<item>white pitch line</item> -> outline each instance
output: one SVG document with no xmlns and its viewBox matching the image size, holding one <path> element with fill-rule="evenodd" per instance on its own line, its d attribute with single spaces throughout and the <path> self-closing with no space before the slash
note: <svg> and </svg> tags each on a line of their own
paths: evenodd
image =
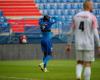
<svg viewBox="0 0 100 80">
<path fill-rule="evenodd" d="M 4 76 L 0 76 L 0 78 L 5 79 L 11 79 L 22 80 L 33 80 L 35 79 L 29 78 L 22 78 L 12 77 Z"/>
</svg>

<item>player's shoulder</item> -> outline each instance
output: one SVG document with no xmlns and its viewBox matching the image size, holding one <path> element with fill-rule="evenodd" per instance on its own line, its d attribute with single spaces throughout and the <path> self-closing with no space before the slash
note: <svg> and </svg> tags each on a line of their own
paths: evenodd
<svg viewBox="0 0 100 80">
<path fill-rule="evenodd" d="M 43 18 L 40 18 L 39 21 L 39 23 L 43 23 Z"/>
<path fill-rule="evenodd" d="M 92 13 L 90 13 L 92 18 L 95 18 L 96 20 L 96 16 Z"/>
<path fill-rule="evenodd" d="M 79 12 L 74 16 L 76 16 L 83 15 L 87 13 L 85 11 L 81 11 Z"/>
</svg>

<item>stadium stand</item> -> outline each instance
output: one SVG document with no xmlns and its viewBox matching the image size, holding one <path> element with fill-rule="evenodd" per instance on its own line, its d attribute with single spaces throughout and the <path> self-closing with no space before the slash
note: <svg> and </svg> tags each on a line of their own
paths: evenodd
<svg viewBox="0 0 100 80">
<path fill-rule="evenodd" d="M 39 26 L 38 23 L 38 19 L 43 15 L 47 14 L 51 16 L 55 17 L 55 16 L 60 18 L 60 22 L 59 22 L 53 26 L 57 26 L 60 30 L 63 30 L 60 32 L 64 32 L 70 28 L 68 26 L 70 25 L 73 15 L 74 15 L 78 12 L 82 10 L 82 5 L 84 4 L 82 4 L 84 0 L 0 0 L 0 10 L 2 10 L 4 14 L 5 18 L 6 16 L 7 20 L 7 22 L 5 22 L 2 26 L 7 26 L 9 25 L 8 23 L 10 23 L 10 26 L 12 30 L 13 33 L 17 34 L 17 37 L 20 33 L 23 34 L 23 33 L 26 34 L 28 37 L 29 35 L 29 38 L 33 39 L 33 37 L 38 39 L 42 37 L 41 36 L 40 30 L 34 30 L 34 27 L 38 27 Z M 94 6 L 95 10 L 93 12 L 97 17 L 98 21 L 100 21 L 100 0 L 93 0 L 94 2 Z M 65 39 L 65 35 L 60 34 L 58 37 L 62 40 L 68 40 L 66 39 Z M 6 19 L 2 19 L 0 18 L 1 21 L 6 21 L 6 20 Z M 1 17 L 3 14 L 1 13 L 0 14 Z M 0 25 L 1 26 L 1 22 Z"/>
<path fill-rule="evenodd" d="M 14 26 L 11 26 L 14 33 L 15 32 L 24 32 L 24 24 L 30 24 L 31 25 L 38 26 L 38 22 L 37 19 L 34 19 L 34 16 L 36 17 L 41 16 L 41 14 L 34 1 L 32 0 L 2 0 L 4 1 L 0 0 L 0 11 L 1 9 L 4 13 L 4 17 L 5 16 L 9 18 L 8 22 L 12 25 Z M 33 18 L 31 18 L 32 16 Z"/>
<path fill-rule="evenodd" d="M 20 32 L 21 34 L 24 33 L 25 33 L 25 26 L 29 27 L 30 29 L 31 26 L 38 27 L 39 26 L 38 23 L 38 17 L 42 16 L 41 15 L 40 11 L 37 7 L 37 6 L 33 0 L 2 0 L 4 1 L 0 0 L 0 10 L 3 12 L 4 16 L 9 20 L 7 20 L 10 25 L 10 27 L 12 31 L 13 35 L 14 34 L 12 38 L 13 38 L 14 38 L 15 35 L 16 37 L 16 39 Z M 7 23 L 5 23 L 1 26 L 7 26 Z M 2 21 L 5 20 L 0 18 L 1 22 Z M 1 16 L 3 14 L 1 13 L 0 13 Z M 12 39 L 9 41 L 14 40 Z M 19 33 L 18 34 L 18 35 L 15 34 Z M 28 32 L 27 30 L 26 32 Z"/>
</svg>

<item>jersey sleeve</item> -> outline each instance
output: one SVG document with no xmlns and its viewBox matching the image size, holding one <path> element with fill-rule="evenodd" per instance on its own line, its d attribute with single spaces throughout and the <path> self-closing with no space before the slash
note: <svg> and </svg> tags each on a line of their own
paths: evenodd
<svg viewBox="0 0 100 80">
<path fill-rule="evenodd" d="M 99 26 L 98 27 L 98 22 L 96 16 L 93 16 L 92 19 L 92 24 L 93 28 L 98 28 Z"/>
<path fill-rule="evenodd" d="M 97 20 L 95 16 L 93 16 L 93 21 L 92 26 L 93 26 L 94 38 L 96 43 L 99 48 L 100 46 L 100 42 L 99 33 L 97 28 L 99 27 L 98 24 Z"/>
<path fill-rule="evenodd" d="M 57 18 L 55 17 L 51 17 L 50 19 L 50 23 L 53 24 L 57 22 Z"/>
</svg>

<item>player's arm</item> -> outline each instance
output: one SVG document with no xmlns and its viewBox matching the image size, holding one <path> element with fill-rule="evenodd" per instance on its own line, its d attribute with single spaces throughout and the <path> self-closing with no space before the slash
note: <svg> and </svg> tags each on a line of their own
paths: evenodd
<svg viewBox="0 0 100 80">
<path fill-rule="evenodd" d="M 67 32 L 68 38 L 66 49 L 67 52 L 70 52 L 72 48 L 72 44 L 74 33 L 75 28 L 75 24 L 74 19 L 73 19 L 70 30 L 71 31 Z"/>
<path fill-rule="evenodd" d="M 98 29 L 99 25 L 98 27 L 98 22 L 95 16 L 93 18 L 92 26 L 93 26 L 94 38 L 96 42 L 99 52 L 100 50 L 100 41 Z"/>
<path fill-rule="evenodd" d="M 54 24 L 58 22 L 60 20 L 56 17 L 51 17 L 50 20 L 51 24 Z"/>
<path fill-rule="evenodd" d="M 44 24 L 42 17 L 39 21 L 39 25 L 40 27 L 38 28 L 42 30 L 45 29 L 45 25 L 47 24 Z"/>
</svg>

